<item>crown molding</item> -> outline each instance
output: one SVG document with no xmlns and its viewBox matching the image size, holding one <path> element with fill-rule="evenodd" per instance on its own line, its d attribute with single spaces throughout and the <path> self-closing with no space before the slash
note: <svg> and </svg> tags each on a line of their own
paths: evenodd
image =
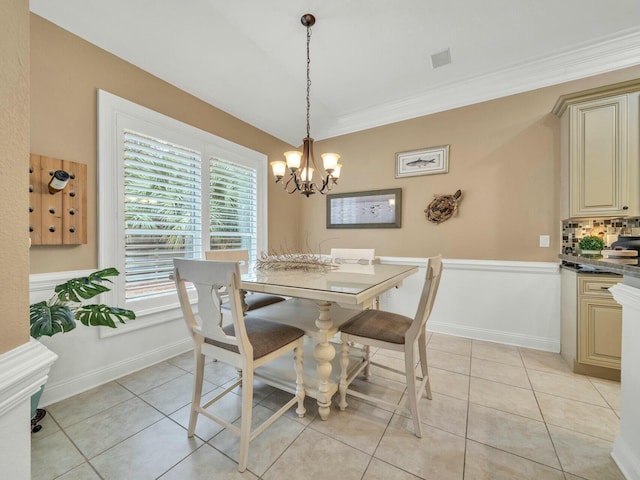
<svg viewBox="0 0 640 480">
<path fill-rule="evenodd" d="M 436 86 L 399 100 L 378 105 L 340 116 L 334 125 L 319 132 L 318 138 L 324 139 L 355 132 L 494 99 L 583 78 L 629 67 L 640 64 L 640 28 L 626 34 L 585 45 L 578 48 L 537 59 L 505 69 L 477 76 L 449 84 Z"/>
</svg>

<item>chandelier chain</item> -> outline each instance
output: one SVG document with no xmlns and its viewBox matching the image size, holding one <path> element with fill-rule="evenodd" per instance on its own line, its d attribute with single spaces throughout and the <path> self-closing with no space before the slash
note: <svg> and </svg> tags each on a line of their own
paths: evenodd
<svg viewBox="0 0 640 480">
<path fill-rule="evenodd" d="M 306 123 L 306 137 L 309 138 L 310 136 L 310 88 L 311 84 L 310 73 L 310 50 L 311 28 L 307 26 L 307 43 L 306 47 L 307 59 L 307 70 L 306 68 L 307 81 L 306 104 L 307 104 Z"/>
<path fill-rule="evenodd" d="M 311 28 L 315 23 L 315 17 L 310 14 L 306 14 L 301 17 L 301 24 L 307 28 L 306 53 L 306 136 L 303 140 L 301 151 L 289 151 L 284 153 L 286 161 L 273 161 L 271 164 L 276 183 L 280 183 L 287 193 L 299 192 L 307 197 L 316 193 L 326 195 L 338 181 L 342 165 L 338 162 L 341 156 L 336 153 L 326 153 L 322 154 L 323 169 L 318 168 L 315 159 L 313 147 L 314 142 L 310 134 L 310 93 L 311 87 L 310 64 L 310 44 L 312 33 Z M 313 179 L 314 171 L 316 176 L 320 176 L 320 183 L 316 183 Z M 289 174 L 287 179 L 287 169 Z"/>
</svg>

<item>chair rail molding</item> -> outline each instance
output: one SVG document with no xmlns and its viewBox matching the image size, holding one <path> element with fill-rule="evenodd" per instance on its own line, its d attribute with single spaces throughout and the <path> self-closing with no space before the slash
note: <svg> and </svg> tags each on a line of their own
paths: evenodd
<svg viewBox="0 0 640 480">
<path fill-rule="evenodd" d="M 444 266 L 441 283 L 433 312 L 427 326 L 427 331 L 455 335 L 555 352 L 560 352 L 560 285 L 559 264 L 551 262 L 526 262 L 464 259 L 443 259 Z M 381 297 L 382 309 L 389 310 L 411 317 L 415 314 L 427 258 L 380 257 L 380 263 L 412 264 L 420 267 L 419 273 L 406 279 L 401 287 L 386 293 Z"/>
</svg>

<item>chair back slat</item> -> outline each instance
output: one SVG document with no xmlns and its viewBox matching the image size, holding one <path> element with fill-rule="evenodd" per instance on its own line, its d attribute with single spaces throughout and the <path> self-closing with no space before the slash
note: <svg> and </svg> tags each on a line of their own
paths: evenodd
<svg viewBox="0 0 640 480">
<path fill-rule="evenodd" d="M 331 260 L 336 263 L 356 263 L 370 265 L 374 263 L 375 257 L 375 249 L 359 249 L 337 248 L 331 248 Z"/>
<path fill-rule="evenodd" d="M 175 279 L 184 316 L 190 331 L 201 334 L 205 337 L 220 343 L 236 346 L 242 355 L 247 355 L 252 358 L 253 350 L 246 333 L 239 288 L 240 284 L 240 275 L 239 264 L 234 261 L 218 261 L 179 259 L 175 258 L 174 262 L 175 270 Z M 225 290 L 229 296 L 235 336 L 227 335 L 222 328 L 222 318 L 219 293 L 221 289 Z M 197 297 L 198 317 L 200 321 L 196 319 L 186 286 L 187 282 L 192 283 L 196 289 Z"/>
<path fill-rule="evenodd" d="M 416 338 L 418 333 L 424 329 L 433 307 L 439 286 L 443 266 L 442 259 L 442 255 L 428 258 L 425 280 L 418 305 L 414 321 L 407 332 L 407 337 Z"/>
<path fill-rule="evenodd" d="M 246 273 L 248 271 L 249 259 L 249 251 L 245 249 L 223 249 L 219 250 L 211 250 L 205 252 L 205 260 L 229 261 L 240 262 L 240 269 L 242 273 Z"/>
</svg>

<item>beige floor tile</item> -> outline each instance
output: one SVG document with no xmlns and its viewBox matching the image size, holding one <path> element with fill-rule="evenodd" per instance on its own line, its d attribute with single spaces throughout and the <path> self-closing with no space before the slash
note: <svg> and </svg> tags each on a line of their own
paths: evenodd
<svg viewBox="0 0 640 480">
<path fill-rule="evenodd" d="M 564 470 L 589 480 L 624 480 L 624 477 L 610 456 L 613 443 L 593 437 L 555 426 L 549 426 L 549 430 Z"/>
<path fill-rule="evenodd" d="M 116 381 L 120 384 L 135 394 L 139 395 L 145 392 L 177 377 L 184 375 L 185 371 L 167 362 L 161 362 L 121 378 Z"/>
<path fill-rule="evenodd" d="M 269 469 L 262 477 L 265 480 L 299 480 L 303 478 L 314 479 L 321 478 L 347 480 L 361 480 L 371 456 L 307 427 L 296 440 Z"/>
<path fill-rule="evenodd" d="M 438 350 L 450 353 L 469 357 L 471 354 L 471 339 L 466 338 L 433 333 L 427 345 L 427 350 L 432 349 Z"/>
<path fill-rule="evenodd" d="M 204 379 L 214 385 L 221 386 L 228 384 L 238 379 L 238 371 L 232 366 L 223 362 L 218 361 L 214 362 L 208 360 L 204 369 Z"/>
<path fill-rule="evenodd" d="M 116 382 L 110 382 L 101 386 L 92 389 L 70 398 L 46 407 L 49 414 L 63 429 L 73 424 L 86 419 L 98 413 L 133 397 L 132 394 Z"/>
<path fill-rule="evenodd" d="M 31 446 L 31 480 L 51 480 L 83 464 L 85 461 L 81 454 L 61 430 L 39 440 L 33 440 Z"/>
<path fill-rule="evenodd" d="M 419 478 L 414 475 L 377 459 L 373 458 L 366 471 L 362 480 L 415 480 Z"/>
<path fill-rule="evenodd" d="M 542 417 L 532 390 L 517 387 L 487 380 L 471 377 L 469 398 L 470 402 L 504 411 L 510 413 L 523 416 L 536 420 L 542 421 Z"/>
<path fill-rule="evenodd" d="M 296 411 L 297 406 L 289 409 L 284 415 L 288 418 L 296 421 L 304 425 L 310 424 L 318 415 L 318 405 L 316 399 L 307 395 L 305 397 L 304 406 L 306 410 L 304 417 L 299 417 Z M 274 388 L 272 392 L 257 404 L 267 408 L 273 411 L 277 411 L 292 398 L 292 394 L 278 389 Z M 332 406 L 331 411 L 336 407 Z M 338 396 L 336 395 L 334 399 Z"/>
<path fill-rule="evenodd" d="M 71 439 L 85 456 L 90 459 L 134 434 L 165 418 L 161 413 L 138 398 L 135 397 L 69 427 L 65 431 Z"/>
<path fill-rule="evenodd" d="M 432 392 L 436 392 L 451 396 L 465 400 L 469 399 L 469 376 L 451 372 L 449 371 L 436 368 L 429 368 L 430 383 Z"/>
<path fill-rule="evenodd" d="M 281 416 L 263 432 L 250 443 L 248 462 L 248 468 L 260 477 L 285 451 L 304 429 L 304 425 Z M 211 439 L 208 443 L 237 462 L 239 453 L 240 437 L 227 430 L 223 431 Z M 274 412 L 264 407 L 255 406 L 252 413 L 252 432 L 260 424 L 264 422 Z M 240 419 L 233 423 L 240 428 Z"/>
<path fill-rule="evenodd" d="M 422 423 L 428 425 L 444 430 L 457 435 L 464 436 L 466 432 L 467 422 L 468 401 L 433 392 L 431 400 L 422 397 L 419 403 L 420 415 Z M 413 433 L 413 426 L 411 425 L 411 430 Z M 408 413 L 403 415 L 409 417 Z"/>
<path fill-rule="evenodd" d="M 189 351 L 171 358 L 166 361 L 173 365 L 186 371 L 193 372 L 195 368 L 194 358 L 194 354 L 193 350 L 189 350 Z"/>
<path fill-rule="evenodd" d="M 91 462 L 102 477 L 106 480 L 134 479 L 138 480 L 155 479 L 197 449 L 203 442 L 196 437 L 188 438 L 184 429 L 169 419 L 164 419 L 149 427 L 94 458 Z"/>
<path fill-rule="evenodd" d="M 451 480 L 463 478 L 465 438 L 428 426 L 423 426 L 423 435 L 421 439 L 414 435 L 413 430 L 412 419 L 396 415 L 394 416 L 375 453 L 374 457 L 424 479 L 444 479 Z"/>
<path fill-rule="evenodd" d="M 190 373 L 186 373 L 145 392 L 139 397 L 166 415 L 170 415 L 191 402 L 193 397 L 194 379 L 194 375 Z M 205 380 L 203 382 L 203 395 L 205 395 L 217 387 Z"/>
<path fill-rule="evenodd" d="M 473 357 L 471 361 L 471 376 L 481 378 L 515 386 L 530 389 L 531 387 L 525 368 L 521 365 L 514 365 Z"/>
<path fill-rule="evenodd" d="M 553 373 L 574 375 L 567 364 L 562 358 L 559 353 L 548 352 L 524 348 L 520 348 L 519 350 L 522 356 L 526 368 L 529 369 L 545 371 Z"/>
<path fill-rule="evenodd" d="M 470 357 L 465 355 L 459 355 L 440 350 L 431 349 L 427 349 L 427 362 L 429 367 L 438 368 L 466 375 L 469 375 L 470 371 Z"/>
<path fill-rule="evenodd" d="M 258 478 L 249 469 L 242 473 L 238 472 L 238 464 L 230 459 L 226 456 L 209 445 L 203 445 L 159 478 L 159 480 L 211 480 L 216 479 L 235 480 L 237 479 L 250 480 Z"/>
<path fill-rule="evenodd" d="M 607 407 L 608 404 L 600 393 L 589 380 L 588 378 L 582 375 L 560 375 L 548 372 L 533 370 L 528 370 L 529 378 L 533 387 L 534 391 L 546 393 L 597 405 Z"/>
<path fill-rule="evenodd" d="M 606 440 L 613 441 L 619 430 L 620 421 L 616 414 L 609 407 L 602 407 L 543 393 L 535 393 L 546 423 L 562 427 Z"/>
<path fill-rule="evenodd" d="M 469 405 L 467 438 L 534 461 L 560 470 L 560 465 L 548 432 L 546 426 L 543 422 L 481 406 L 473 404 Z"/>
<path fill-rule="evenodd" d="M 494 448 L 468 439 L 466 450 L 464 480 L 471 480 L 564 480 L 564 476 L 561 471 Z"/>
<path fill-rule="evenodd" d="M 406 384 L 390 379 L 384 376 L 386 371 L 373 366 L 371 372 L 371 376 L 368 381 L 362 377 L 355 379 L 349 387 L 358 392 L 383 400 L 392 404 L 398 404 L 401 400 L 402 396 L 406 390 Z M 339 395 L 337 392 L 333 400 L 333 404 L 337 405 L 339 401 Z M 383 409 L 392 411 L 393 409 L 384 405 L 377 405 Z M 347 403 L 349 403 L 353 397 L 347 393 Z M 396 375 L 394 378 L 398 378 Z"/>
<path fill-rule="evenodd" d="M 522 366 L 523 364 L 519 351 L 517 347 L 490 342 L 475 340 L 472 341 L 472 357 L 515 366 Z"/>
<path fill-rule="evenodd" d="M 88 463 L 84 463 L 61 476 L 55 480 L 100 480 L 100 477 L 98 475 Z"/>
<path fill-rule="evenodd" d="M 326 421 L 321 420 L 318 416 L 309 427 L 366 453 L 372 455 L 376 448 L 393 414 L 388 411 L 358 400 L 354 398 L 349 398 L 349 405 L 344 411 L 334 408 Z"/>
<path fill-rule="evenodd" d="M 230 393 L 208 408 L 209 411 L 229 422 L 233 422 L 239 418 L 241 414 L 241 398 L 233 393 Z M 221 425 L 200 414 L 197 420 L 195 434 L 200 438 L 207 441 L 224 429 Z M 178 423 L 185 428 L 185 433 L 188 428 L 191 404 L 189 404 L 172 414 L 170 418 Z M 203 396 L 201 404 L 204 404 L 222 392 L 223 388 L 217 388 Z"/>
<path fill-rule="evenodd" d="M 610 381 L 591 377 L 590 380 L 594 386 L 604 398 L 608 405 L 615 410 L 620 410 L 620 382 Z"/>
</svg>

